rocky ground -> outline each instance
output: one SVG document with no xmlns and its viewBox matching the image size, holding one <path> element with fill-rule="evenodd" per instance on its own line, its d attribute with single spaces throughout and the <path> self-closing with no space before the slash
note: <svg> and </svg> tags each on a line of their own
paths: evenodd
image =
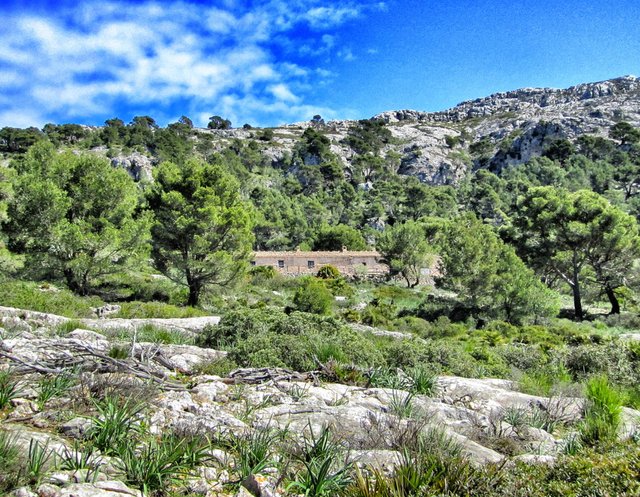
<svg viewBox="0 0 640 497">
<path fill-rule="evenodd" d="M 575 437 L 576 427 L 583 414 L 583 399 L 564 395 L 548 398 L 522 394 L 510 380 L 476 379 L 443 376 L 436 379 L 427 395 L 417 393 L 399 371 L 398 388 L 367 388 L 323 381 L 322 371 L 300 374 L 279 369 L 238 370 L 225 377 L 206 374 L 207 368 L 225 356 L 224 352 L 187 345 L 165 345 L 135 341 L 135 330 L 146 320 L 119 320 L 117 327 L 131 330 L 129 340 L 114 339 L 115 320 L 86 320 L 85 327 L 66 332 L 57 331 L 67 318 L 15 309 L 1 308 L 0 367 L 10 369 L 20 384 L 19 393 L 4 412 L 0 428 L 12 432 L 25 453 L 34 439 L 56 456 L 49 457 L 49 467 L 36 484 L 13 491 L 13 495 L 28 497 L 122 497 L 141 493 L 125 483 L 117 458 L 96 454 L 100 461 L 90 479 L 87 470 L 62 470 L 59 462 L 74 449 L 74 441 L 83 440 L 97 419 L 90 402 L 110 389 L 145 401 L 144 423 L 151 434 L 180 433 L 230 441 L 258 433 L 286 433 L 287 444 L 294 446 L 305 437 L 317 437 L 328 427 L 344 449 L 345 458 L 364 467 L 376 467 L 388 473 L 401 458 L 401 446 L 420 435 L 454 444 L 477 465 L 519 460 L 550 465 Z M 191 494 L 209 496 L 282 495 L 283 489 L 275 463 L 238 486 L 235 477 L 239 463 L 238 454 L 226 449 L 232 444 L 212 446 L 210 458 L 183 482 Z M 72 369 L 77 380 L 57 397 L 41 401 L 41 377 L 60 375 Z M 217 319 L 200 318 L 183 320 L 153 320 L 154 326 L 194 333 Z M 635 430 L 640 413 L 626 409 L 620 436 L 625 437 Z"/>
</svg>

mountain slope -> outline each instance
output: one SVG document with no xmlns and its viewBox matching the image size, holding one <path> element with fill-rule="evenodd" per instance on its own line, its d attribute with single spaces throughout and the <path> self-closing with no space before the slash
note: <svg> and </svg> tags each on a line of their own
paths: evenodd
<svg viewBox="0 0 640 497">
<path fill-rule="evenodd" d="M 379 155 L 384 158 L 389 169 L 399 174 L 415 176 L 427 184 L 456 184 L 472 168 L 487 167 L 495 171 L 528 161 L 531 157 L 540 156 L 555 140 L 573 141 L 583 134 L 607 136 L 610 128 L 617 122 L 624 121 L 640 127 L 640 78 L 628 76 L 601 82 L 581 84 L 566 89 L 524 88 L 464 102 L 448 110 L 430 113 L 409 110 L 387 111 L 372 117 L 382 122 L 393 138 L 381 148 Z M 286 167 L 286 163 L 305 129 L 313 127 L 329 139 L 332 152 L 338 156 L 349 177 L 354 168 L 354 159 L 360 155 L 345 141 L 360 123 L 356 121 L 331 121 L 325 124 L 312 121 L 274 128 L 274 138 L 262 146 L 263 152 L 275 167 Z M 234 129 L 221 131 L 199 130 L 199 134 L 212 134 L 224 142 L 234 139 L 246 140 L 256 136 L 255 130 Z M 320 158 L 309 155 L 303 159 L 306 166 L 320 163 Z"/>
</svg>

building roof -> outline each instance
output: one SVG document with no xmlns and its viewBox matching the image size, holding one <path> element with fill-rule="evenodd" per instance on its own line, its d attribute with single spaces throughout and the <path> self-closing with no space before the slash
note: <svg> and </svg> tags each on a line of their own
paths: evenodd
<svg viewBox="0 0 640 497">
<path fill-rule="evenodd" d="M 326 256 L 330 257 L 339 256 L 366 257 L 373 257 L 380 258 L 381 256 L 379 252 L 375 251 L 352 251 L 344 250 L 342 251 L 256 251 L 253 253 L 254 257 L 321 257 Z"/>
</svg>

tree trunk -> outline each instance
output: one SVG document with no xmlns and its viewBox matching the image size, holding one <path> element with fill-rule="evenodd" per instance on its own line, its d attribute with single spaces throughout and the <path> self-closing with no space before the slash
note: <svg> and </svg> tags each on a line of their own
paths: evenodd
<svg viewBox="0 0 640 497">
<path fill-rule="evenodd" d="M 75 273 L 70 269 L 64 269 L 64 275 L 66 280 L 67 286 L 72 292 L 79 295 L 83 295 L 83 291 L 82 286 L 78 282 Z"/>
<path fill-rule="evenodd" d="M 573 273 L 572 277 L 573 281 L 572 288 L 574 304 L 574 319 L 577 321 L 583 321 L 583 312 L 581 302 L 581 296 L 579 280 L 579 268 L 576 262 L 576 256 L 574 252 Z"/>
<path fill-rule="evenodd" d="M 612 287 L 607 286 L 605 289 L 606 294 L 609 300 L 611 305 L 611 309 L 610 314 L 620 314 L 620 305 L 616 295 Z"/>
<path fill-rule="evenodd" d="M 188 298 L 187 305 L 194 307 L 198 305 L 200 292 L 201 288 L 200 287 L 199 282 L 189 282 L 189 294 Z"/>
</svg>

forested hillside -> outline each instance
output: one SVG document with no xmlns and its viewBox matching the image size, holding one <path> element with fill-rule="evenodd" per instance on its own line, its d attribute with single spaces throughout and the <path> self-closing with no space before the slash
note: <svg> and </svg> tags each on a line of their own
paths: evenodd
<svg viewBox="0 0 640 497">
<path fill-rule="evenodd" d="M 70 289 L 85 295 L 107 284 L 108 274 L 122 271 L 145 255 L 153 244 L 155 263 L 192 288 L 191 304 L 198 300 L 193 294 L 199 286 L 183 262 L 169 261 L 167 251 L 161 258 L 162 232 L 179 230 L 159 214 L 168 209 L 195 216 L 162 197 L 174 190 L 192 197 L 203 187 L 229 191 L 228 205 L 219 206 L 233 230 L 246 231 L 241 241 L 230 242 L 229 253 L 248 254 L 249 250 L 329 250 L 374 248 L 383 239 L 404 230 L 411 241 L 396 246 L 382 243 L 390 258 L 409 261 L 411 247 L 442 255 L 445 266 L 441 286 L 461 294 L 478 292 L 493 297 L 498 288 L 472 289 L 465 272 L 510 275 L 521 259 L 550 287 L 572 295 L 577 318 L 582 316 L 582 299 L 608 298 L 613 313 L 620 313 L 620 299 L 632 300 L 637 247 L 635 222 L 640 214 L 638 202 L 640 82 L 631 77 L 561 90 L 519 90 L 461 104 L 452 110 L 431 114 L 401 111 L 358 122 L 327 122 L 317 115 L 309 122 L 272 129 L 232 128 L 229 121 L 213 115 L 207 129 L 195 129 L 187 116 L 161 129 L 150 116 L 137 116 L 128 124 L 115 117 L 98 129 L 72 124 L 48 124 L 42 129 L 1 129 L 0 147 L 5 157 L 3 197 L 6 212 L 3 226 L 6 248 L 17 257 L 6 256 L 7 269 L 22 260 L 30 277 L 64 276 Z M 479 260 L 466 260 L 461 251 L 474 252 L 470 247 L 451 247 L 454 234 L 446 235 L 448 226 L 466 230 L 468 240 L 491 239 Z M 513 311 L 488 309 L 472 294 L 470 314 L 489 312 L 504 318 Z M 190 219 L 192 234 L 217 221 L 212 217 Z M 193 184 L 188 194 L 180 189 L 200 174 L 217 177 Z M 510 267 L 487 267 L 493 257 Z M 511 263 L 507 263 L 503 250 L 516 250 Z M 400 261 L 391 272 L 403 273 Z"/>
</svg>

